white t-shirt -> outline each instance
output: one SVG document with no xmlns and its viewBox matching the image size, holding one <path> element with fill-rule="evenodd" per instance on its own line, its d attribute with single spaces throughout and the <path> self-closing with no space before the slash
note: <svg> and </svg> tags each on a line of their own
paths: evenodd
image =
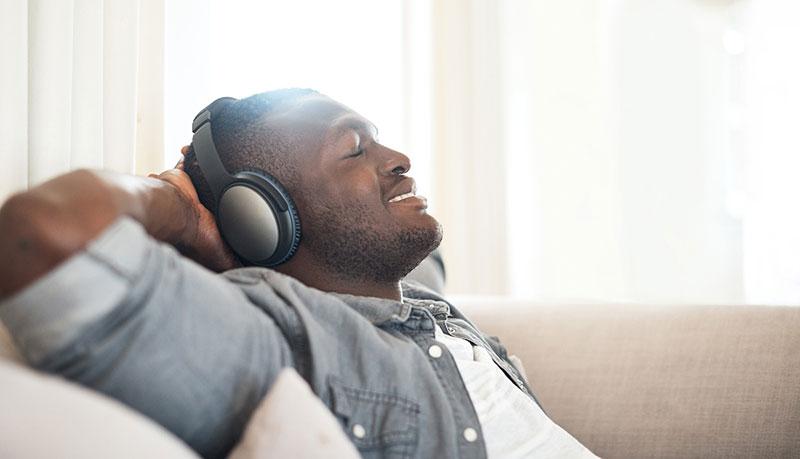
<svg viewBox="0 0 800 459">
<path fill-rule="evenodd" d="M 453 356 L 469 394 L 473 402 L 483 431 L 488 457 L 492 459 L 507 458 L 593 458 L 597 457 L 568 433 L 549 419 L 531 397 L 524 393 L 512 382 L 494 362 L 488 351 L 465 340 L 447 335 L 437 326 L 435 330 L 435 339 L 446 346 Z"/>
</svg>

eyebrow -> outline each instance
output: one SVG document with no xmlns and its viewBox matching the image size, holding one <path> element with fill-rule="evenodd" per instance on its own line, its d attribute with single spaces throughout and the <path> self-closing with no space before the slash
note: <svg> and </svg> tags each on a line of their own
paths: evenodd
<svg viewBox="0 0 800 459">
<path fill-rule="evenodd" d="M 337 139 L 351 130 L 358 132 L 368 132 L 373 138 L 377 138 L 379 132 L 376 126 L 370 122 L 360 117 L 349 116 L 336 122 L 334 126 L 333 126 L 335 138 Z"/>
</svg>

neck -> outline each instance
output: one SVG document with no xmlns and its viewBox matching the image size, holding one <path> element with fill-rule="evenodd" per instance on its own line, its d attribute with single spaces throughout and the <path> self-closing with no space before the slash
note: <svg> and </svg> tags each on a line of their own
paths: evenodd
<svg viewBox="0 0 800 459">
<path fill-rule="evenodd" d="M 402 300 L 400 281 L 386 282 L 379 282 L 360 279 L 349 278 L 338 273 L 333 272 L 317 263 L 311 262 L 306 253 L 302 253 L 299 249 L 290 261 L 276 268 L 281 273 L 294 277 L 308 286 L 322 291 L 388 299 L 398 301 Z"/>
</svg>

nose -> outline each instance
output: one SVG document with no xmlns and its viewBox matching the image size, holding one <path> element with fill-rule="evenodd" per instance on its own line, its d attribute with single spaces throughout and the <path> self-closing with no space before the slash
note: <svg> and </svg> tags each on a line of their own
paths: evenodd
<svg viewBox="0 0 800 459">
<path fill-rule="evenodd" d="M 386 154 L 380 171 L 385 175 L 401 175 L 407 173 L 410 169 L 410 159 L 405 155 L 399 152 L 387 148 Z"/>
</svg>

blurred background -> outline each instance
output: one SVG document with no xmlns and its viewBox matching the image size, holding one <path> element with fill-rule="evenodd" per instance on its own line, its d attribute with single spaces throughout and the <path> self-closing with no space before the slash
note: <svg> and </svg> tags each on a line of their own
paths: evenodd
<svg viewBox="0 0 800 459">
<path fill-rule="evenodd" d="M 73 168 L 90 166 L 143 174 L 172 166 L 191 137 L 190 122 L 199 109 L 222 95 L 241 97 L 278 87 L 311 87 L 347 104 L 378 125 L 382 143 L 409 154 L 419 187 L 446 230 L 443 245 L 450 294 L 519 296 L 544 301 L 800 304 L 800 143 L 798 124 L 800 117 L 800 2 L 785 0 L 343 0 L 248 1 L 238 0 L 2 0 L 0 7 L 0 198 Z"/>
</svg>

